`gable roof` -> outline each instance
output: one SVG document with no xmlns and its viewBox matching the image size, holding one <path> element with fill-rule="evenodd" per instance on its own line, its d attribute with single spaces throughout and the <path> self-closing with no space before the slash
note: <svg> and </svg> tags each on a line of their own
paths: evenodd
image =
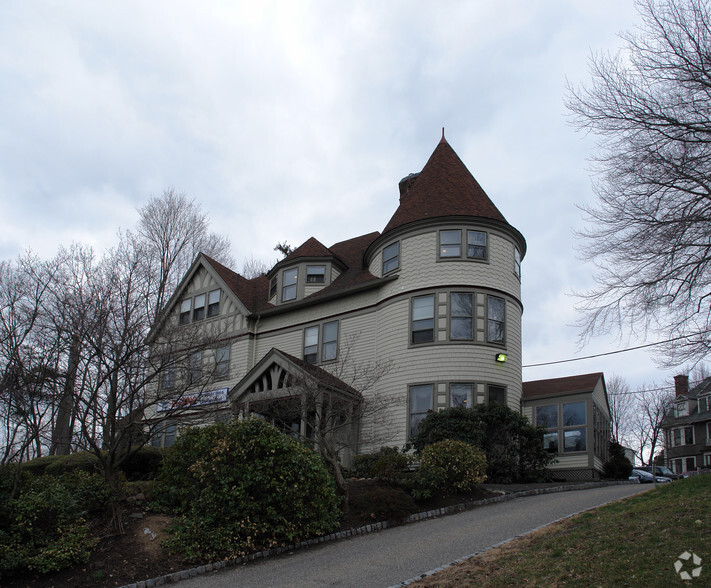
<svg viewBox="0 0 711 588">
<path fill-rule="evenodd" d="M 291 261 L 295 259 L 311 257 L 334 257 L 333 253 L 319 241 L 313 237 L 311 237 L 280 262 L 279 265 Z"/>
<path fill-rule="evenodd" d="M 401 182 L 400 205 L 384 229 L 384 234 L 396 228 L 415 221 L 431 218 L 450 216 L 465 216 L 485 218 L 509 224 L 446 140 L 444 135 L 422 170 L 419 174 L 411 174 Z"/>
<path fill-rule="evenodd" d="M 605 376 L 601 372 L 550 379 L 539 380 L 535 381 L 523 382 L 522 396 L 524 400 L 547 396 L 568 394 L 593 391 L 599 380 Z"/>
<path fill-rule="evenodd" d="M 221 278 L 225 284 L 250 312 L 254 312 L 260 308 L 273 306 L 267 301 L 269 285 L 269 281 L 266 276 L 262 275 L 252 279 L 248 279 L 235 272 L 217 261 L 202 253 L 202 256 Z"/>
</svg>

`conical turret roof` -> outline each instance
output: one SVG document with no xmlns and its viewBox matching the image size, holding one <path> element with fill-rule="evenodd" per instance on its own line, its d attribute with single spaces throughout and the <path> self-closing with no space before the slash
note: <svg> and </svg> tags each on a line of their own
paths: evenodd
<svg viewBox="0 0 711 588">
<path fill-rule="evenodd" d="M 411 175 L 403 179 L 400 184 L 400 205 L 384 229 L 383 234 L 398 227 L 417 221 L 432 218 L 450 216 L 463 216 L 487 218 L 506 223 L 506 220 L 443 136 L 441 140 L 420 173 Z"/>
</svg>

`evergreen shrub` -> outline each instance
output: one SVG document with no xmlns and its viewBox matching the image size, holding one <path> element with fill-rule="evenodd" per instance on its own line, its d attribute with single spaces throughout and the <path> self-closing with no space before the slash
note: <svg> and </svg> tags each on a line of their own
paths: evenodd
<svg viewBox="0 0 711 588">
<path fill-rule="evenodd" d="M 425 447 L 420 454 L 420 479 L 424 481 L 426 486 L 436 494 L 440 493 L 444 494 L 470 491 L 485 481 L 487 467 L 486 456 L 481 450 L 463 441 L 451 440 L 447 439 Z"/>
<path fill-rule="evenodd" d="M 177 516 L 171 536 L 166 543 L 168 548 L 189 558 L 206 560 L 241 556 L 253 552 L 289 544 L 330 532 L 338 525 L 340 512 L 334 484 L 321 458 L 310 449 L 260 419 L 250 419 L 186 430 L 173 447 L 166 451 L 156 493 L 158 503 Z"/>
</svg>

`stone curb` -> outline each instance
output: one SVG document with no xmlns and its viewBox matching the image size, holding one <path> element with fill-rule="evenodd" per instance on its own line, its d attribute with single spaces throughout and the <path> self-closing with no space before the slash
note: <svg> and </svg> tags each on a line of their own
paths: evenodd
<svg viewBox="0 0 711 588">
<path fill-rule="evenodd" d="M 385 529 L 390 526 L 387 520 L 363 526 L 305 540 L 294 544 L 253 553 L 245 556 L 214 562 L 123 586 L 120 588 L 153 588 L 175 583 L 229 567 L 245 564 L 249 562 L 327 542 L 346 539 L 350 537 L 368 534 Z M 403 520 L 401 524 L 407 524 L 466 511 L 482 506 L 506 501 L 521 497 L 568 491 L 589 489 L 608 486 L 633 484 L 637 482 L 623 481 L 611 482 L 588 482 L 513 492 L 499 496 L 486 499 L 462 503 L 424 512 L 412 514 Z"/>
</svg>

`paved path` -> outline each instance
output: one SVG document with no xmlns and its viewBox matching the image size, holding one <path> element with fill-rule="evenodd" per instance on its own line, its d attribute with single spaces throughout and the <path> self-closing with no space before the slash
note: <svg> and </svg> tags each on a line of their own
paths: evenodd
<svg viewBox="0 0 711 588">
<path fill-rule="evenodd" d="M 578 512 L 643 491 L 648 488 L 637 485 L 614 486 L 525 497 L 478 508 L 462 513 L 393 528 L 367 535 L 299 550 L 294 552 L 233 568 L 229 568 L 179 583 L 180 588 L 253 587 L 377 587 L 393 586 L 468 555 L 480 552 L 499 543 Z"/>
</svg>

